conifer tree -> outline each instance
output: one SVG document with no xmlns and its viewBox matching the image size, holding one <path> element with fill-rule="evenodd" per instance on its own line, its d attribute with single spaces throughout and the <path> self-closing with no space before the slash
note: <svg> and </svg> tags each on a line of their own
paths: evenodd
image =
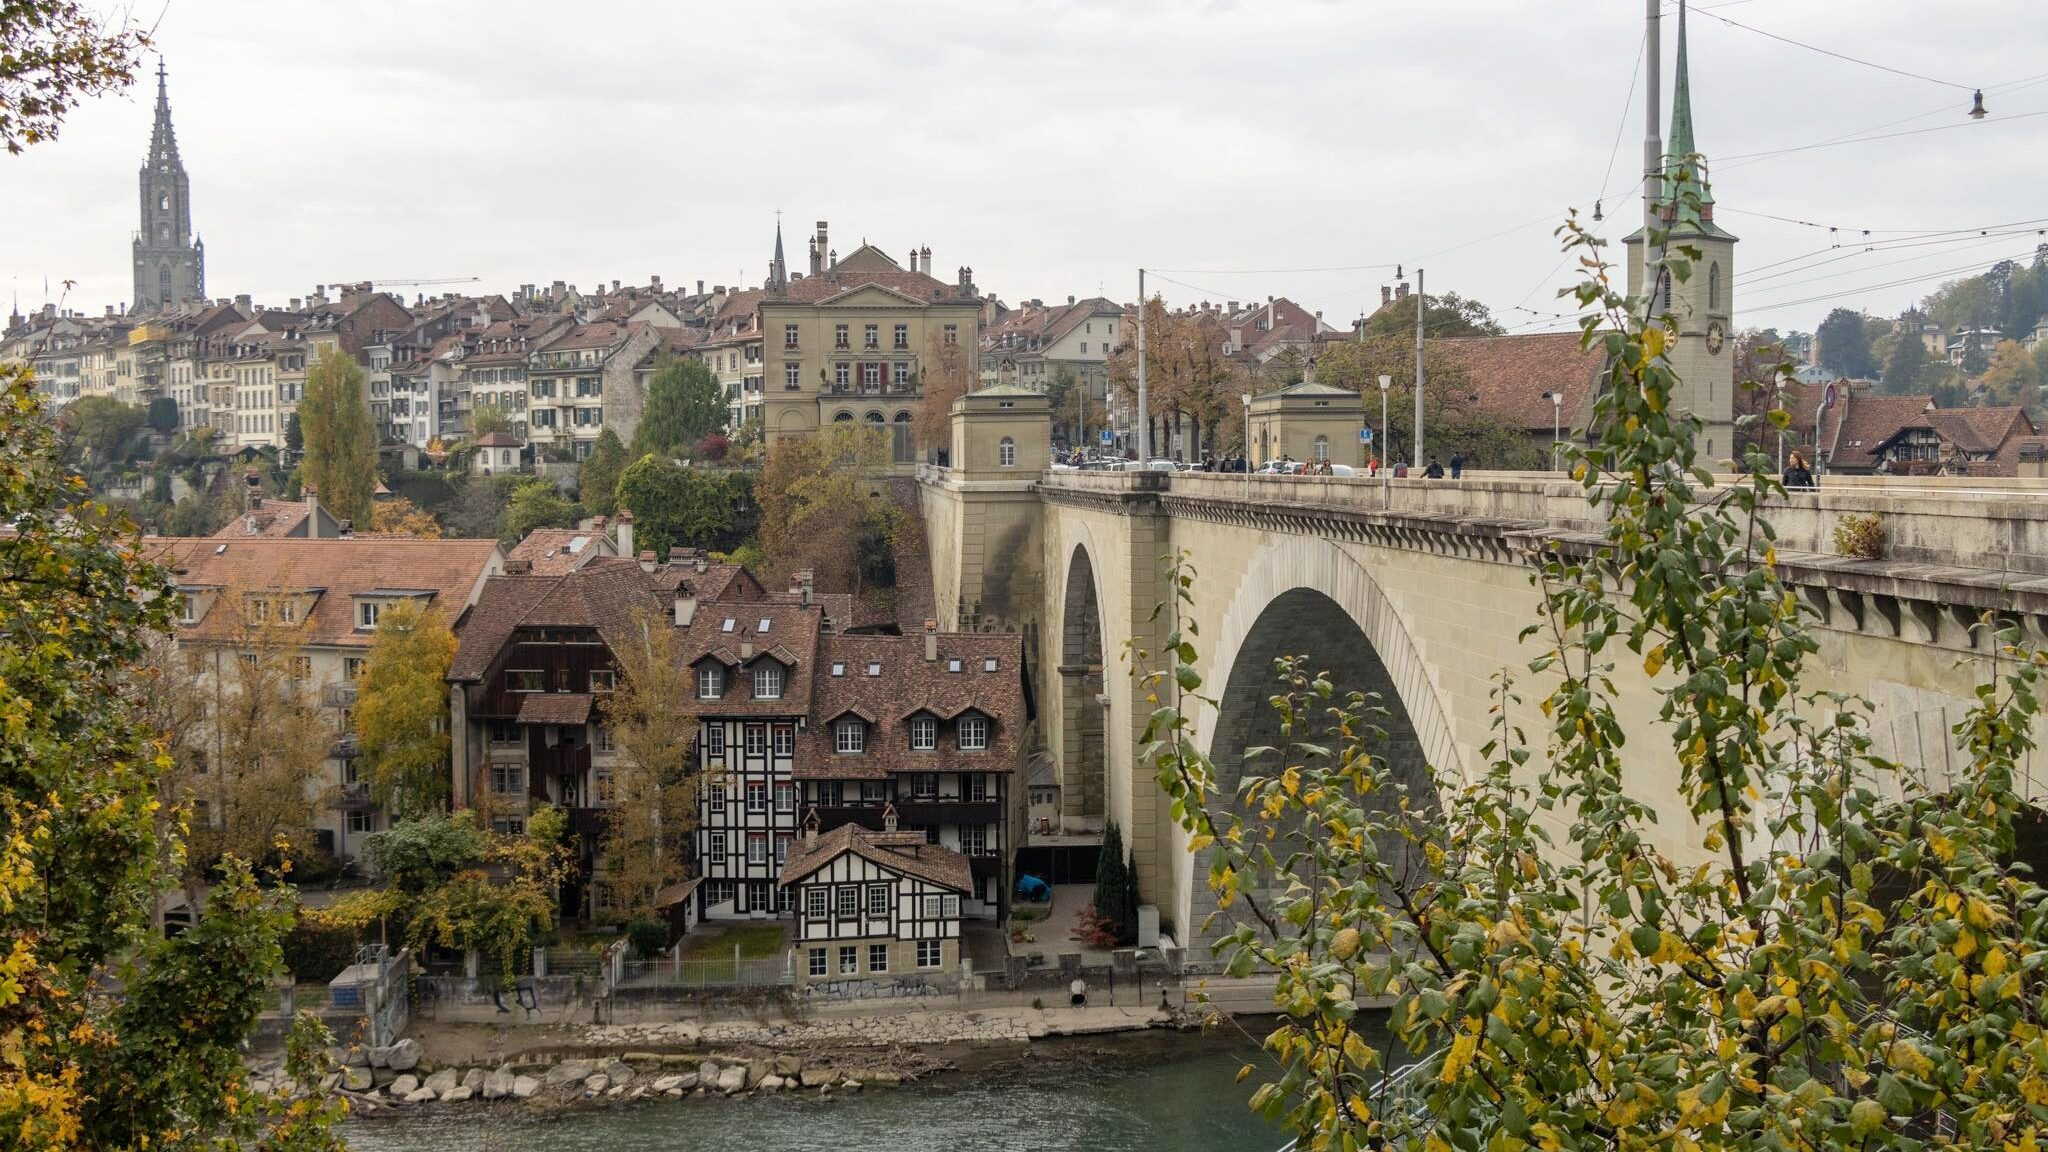
<svg viewBox="0 0 2048 1152">
<path fill-rule="evenodd" d="M 362 371 L 353 358 L 332 347 L 324 349 L 309 371 L 298 414 L 306 451 L 301 473 L 306 483 L 317 487 L 320 500 L 334 516 L 366 526 L 371 522 L 373 496 L 376 484 L 376 433 L 365 394 Z"/>
</svg>

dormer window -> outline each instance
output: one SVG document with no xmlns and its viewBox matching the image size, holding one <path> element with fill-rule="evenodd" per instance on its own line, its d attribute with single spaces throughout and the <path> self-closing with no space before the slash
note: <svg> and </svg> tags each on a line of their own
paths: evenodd
<svg viewBox="0 0 2048 1152">
<path fill-rule="evenodd" d="M 926 751 L 937 749 L 937 727 L 935 719 L 928 716 L 917 716 L 910 721 L 910 746 L 913 750 Z"/>
<path fill-rule="evenodd" d="M 374 629 L 377 625 L 383 604 L 372 601 L 358 603 L 356 626 L 359 630 L 367 630 Z"/>
<path fill-rule="evenodd" d="M 197 596 L 190 594 L 186 594 L 181 597 L 181 612 L 180 619 L 182 623 L 191 624 L 198 622 Z"/>
<path fill-rule="evenodd" d="M 763 662 L 754 669 L 753 678 L 753 693 L 755 700 L 780 699 L 783 689 L 783 667 L 773 660 Z"/>
<path fill-rule="evenodd" d="M 987 718 L 979 716 L 965 716 L 958 721 L 957 736 L 958 747 L 964 751 L 978 751 L 987 749 L 989 728 Z"/>
<path fill-rule="evenodd" d="M 698 685 L 698 698 L 703 699 L 719 699 L 724 693 L 724 668 L 716 664 L 707 664 L 699 668 L 697 681 Z"/>
<path fill-rule="evenodd" d="M 844 718 L 835 723 L 834 742 L 835 752 L 842 754 L 860 754 L 864 752 L 865 744 L 865 726 L 861 720 L 854 718 Z"/>
</svg>

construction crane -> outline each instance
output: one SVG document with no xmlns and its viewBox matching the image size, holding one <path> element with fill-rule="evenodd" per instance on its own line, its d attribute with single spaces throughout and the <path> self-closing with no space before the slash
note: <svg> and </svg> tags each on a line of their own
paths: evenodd
<svg viewBox="0 0 2048 1152">
<path fill-rule="evenodd" d="M 343 284 L 369 284 L 375 289 L 390 287 L 417 287 L 479 282 L 481 278 L 476 276 L 460 277 L 422 278 L 360 278 L 344 279 L 332 282 Z"/>
</svg>

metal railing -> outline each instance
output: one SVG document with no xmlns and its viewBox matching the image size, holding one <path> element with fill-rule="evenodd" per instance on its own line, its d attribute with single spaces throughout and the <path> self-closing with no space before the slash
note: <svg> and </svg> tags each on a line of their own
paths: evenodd
<svg viewBox="0 0 2048 1152">
<path fill-rule="evenodd" d="M 788 986 L 794 982 L 790 959 L 786 956 L 749 959 L 725 958 L 660 958 L 649 960 L 625 960 L 620 963 L 619 988 L 727 988 Z"/>
</svg>

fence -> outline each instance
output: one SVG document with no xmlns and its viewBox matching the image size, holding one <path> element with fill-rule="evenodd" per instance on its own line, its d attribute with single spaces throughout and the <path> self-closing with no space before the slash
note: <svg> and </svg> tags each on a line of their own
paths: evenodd
<svg viewBox="0 0 2048 1152">
<path fill-rule="evenodd" d="M 793 981 L 788 956 L 752 959 L 725 957 L 710 959 L 687 959 L 619 960 L 615 988 L 718 988 L 787 986 Z"/>
</svg>

